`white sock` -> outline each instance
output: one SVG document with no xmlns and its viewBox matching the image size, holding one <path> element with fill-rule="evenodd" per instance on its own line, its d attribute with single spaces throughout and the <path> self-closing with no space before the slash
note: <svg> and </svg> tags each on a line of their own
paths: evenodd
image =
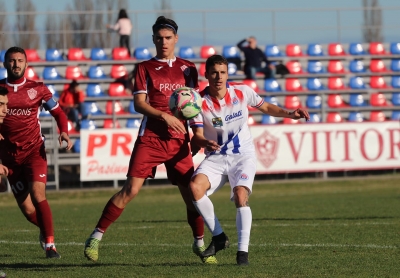
<svg viewBox="0 0 400 278">
<path fill-rule="evenodd" d="M 90 236 L 91 238 L 95 238 L 99 240 L 101 240 L 104 233 L 105 232 L 103 232 L 100 230 L 96 228 L 95 229 L 91 235 Z"/>
<path fill-rule="evenodd" d="M 250 239 L 250 233 L 252 221 L 252 213 L 250 207 L 241 207 L 237 209 L 236 222 L 238 238 L 238 251 L 243 251 L 248 252 L 249 243 Z"/>
<path fill-rule="evenodd" d="M 223 231 L 217 218 L 214 213 L 214 207 L 210 199 L 205 195 L 202 198 L 197 201 L 192 201 L 195 206 L 198 212 L 201 214 L 206 225 L 214 237 L 215 236 L 221 234 Z"/>
<path fill-rule="evenodd" d="M 194 238 L 194 244 L 198 247 L 200 247 L 204 245 L 204 242 L 203 238 Z"/>
<path fill-rule="evenodd" d="M 45 249 L 49 248 L 53 246 L 54 250 L 56 248 L 54 243 L 46 243 L 45 245 Z"/>
</svg>

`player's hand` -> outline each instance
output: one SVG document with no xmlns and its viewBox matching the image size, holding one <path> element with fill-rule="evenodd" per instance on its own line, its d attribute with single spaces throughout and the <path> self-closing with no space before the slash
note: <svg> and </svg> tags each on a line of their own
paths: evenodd
<svg viewBox="0 0 400 278">
<path fill-rule="evenodd" d="M 7 167 L 2 164 L 0 164 L 0 175 L 7 176 L 8 176 L 8 174 L 9 172 Z"/>
<path fill-rule="evenodd" d="M 162 117 L 168 126 L 172 128 L 174 131 L 185 134 L 187 133 L 185 128 L 181 121 L 177 118 L 174 116 L 164 113 L 162 116 Z"/>
<path fill-rule="evenodd" d="M 299 108 L 294 111 L 292 113 L 291 111 L 292 119 L 296 119 L 305 118 L 307 122 L 310 118 L 308 111 L 307 111 L 303 109 Z"/>
<path fill-rule="evenodd" d="M 190 141 L 190 145 L 192 156 L 194 156 L 200 151 L 201 147 L 198 145 L 192 140 Z"/>
<path fill-rule="evenodd" d="M 206 151 L 215 151 L 220 149 L 220 146 L 217 144 L 218 143 L 212 140 L 207 140 L 205 148 L 208 150 Z"/>
<path fill-rule="evenodd" d="M 0 134 L 0 140 L 4 140 L 4 136 L 3 138 L 2 134 Z"/>
<path fill-rule="evenodd" d="M 73 144 L 72 143 L 68 135 L 64 132 L 62 132 L 59 137 L 58 140 L 61 148 L 62 144 L 62 140 L 63 141 L 67 142 L 67 145 L 66 150 L 70 150 L 71 149 Z"/>
</svg>

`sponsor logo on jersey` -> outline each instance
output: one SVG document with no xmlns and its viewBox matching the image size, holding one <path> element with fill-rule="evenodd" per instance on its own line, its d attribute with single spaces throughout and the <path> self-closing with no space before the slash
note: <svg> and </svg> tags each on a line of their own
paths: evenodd
<svg viewBox="0 0 400 278">
<path fill-rule="evenodd" d="M 279 146 L 279 138 L 275 136 L 274 136 L 267 131 L 263 131 L 265 132 L 253 140 L 255 145 L 258 160 L 265 166 L 263 167 L 269 168 L 273 163 L 276 159 Z"/>
<path fill-rule="evenodd" d="M 175 84 L 167 83 L 161 83 L 159 87 L 159 89 L 161 92 L 166 91 L 173 91 L 184 86 L 185 85 L 179 84 L 173 83 Z"/>
<path fill-rule="evenodd" d="M 225 119 L 226 123 L 227 122 L 234 119 L 242 116 L 242 110 L 237 111 L 239 112 L 235 112 L 226 116 Z"/>
<path fill-rule="evenodd" d="M 189 76 L 190 72 L 190 68 L 189 68 L 185 65 L 184 65 L 180 67 L 183 72 L 186 76 Z"/>
<path fill-rule="evenodd" d="M 27 90 L 28 95 L 31 100 L 33 100 L 37 95 L 37 91 L 35 89 L 31 88 L 32 89 Z"/>
<path fill-rule="evenodd" d="M 31 108 L 26 108 L 28 109 L 7 109 L 7 113 L 8 115 L 17 116 L 27 116 L 31 115 Z"/>
<path fill-rule="evenodd" d="M 249 178 L 247 174 L 243 173 L 240 175 L 240 180 L 248 180 Z"/>
<path fill-rule="evenodd" d="M 47 176 L 44 174 L 40 174 L 39 177 L 43 178 L 43 177 Z"/>
<path fill-rule="evenodd" d="M 236 105 L 240 102 L 239 101 L 237 97 L 234 97 L 232 101 L 233 104 Z"/>
<path fill-rule="evenodd" d="M 162 66 L 155 68 L 155 70 L 159 70 L 164 67 Z"/>
</svg>

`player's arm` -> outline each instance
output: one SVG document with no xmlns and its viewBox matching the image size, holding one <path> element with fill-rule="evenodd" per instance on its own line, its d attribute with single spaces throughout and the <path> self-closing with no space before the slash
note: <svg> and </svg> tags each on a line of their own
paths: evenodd
<svg viewBox="0 0 400 278">
<path fill-rule="evenodd" d="M 216 142 L 212 140 L 208 140 L 204 137 L 203 128 L 204 127 L 194 126 L 192 125 L 191 127 L 193 132 L 193 136 L 191 142 L 192 142 L 200 147 L 205 148 L 209 151 L 214 151 L 219 150 L 220 147 L 217 142 Z"/>
<path fill-rule="evenodd" d="M 302 109 L 299 108 L 291 112 L 290 112 L 275 105 L 267 102 L 264 102 L 260 107 L 259 105 L 258 109 L 265 114 L 268 114 L 275 117 L 283 117 L 287 118 L 296 119 L 304 118 L 308 121 L 310 119 L 309 114 L 306 110 Z"/>
<path fill-rule="evenodd" d="M 8 168 L 2 164 L 2 160 L 0 158 L 0 175 L 7 176 L 8 174 Z"/>
</svg>

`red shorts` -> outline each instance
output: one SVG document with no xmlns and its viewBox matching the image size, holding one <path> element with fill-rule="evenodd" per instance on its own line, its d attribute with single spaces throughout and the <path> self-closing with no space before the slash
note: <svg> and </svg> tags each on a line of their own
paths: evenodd
<svg viewBox="0 0 400 278">
<path fill-rule="evenodd" d="M 179 184 L 184 186 L 188 186 L 194 170 L 193 161 L 188 142 L 183 139 L 165 139 L 157 137 L 147 137 L 139 136 L 136 141 L 131 157 L 127 177 L 148 178 L 154 178 L 157 166 L 164 163 L 167 173 L 168 179 L 175 185 Z"/>
<path fill-rule="evenodd" d="M 44 183 L 48 182 L 47 181 L 47 161 L 44 143 L 36 147 L 32 148 L 29 152 L 19 153 L 15 154 L 10 152 L 4 151 L 1 154 L 2 164 L 6 166 L 9 170 L 8 179 L 15 198 L 26 195 L 29 191 L 29 183 L 36 181 Z"/>
</svg>

